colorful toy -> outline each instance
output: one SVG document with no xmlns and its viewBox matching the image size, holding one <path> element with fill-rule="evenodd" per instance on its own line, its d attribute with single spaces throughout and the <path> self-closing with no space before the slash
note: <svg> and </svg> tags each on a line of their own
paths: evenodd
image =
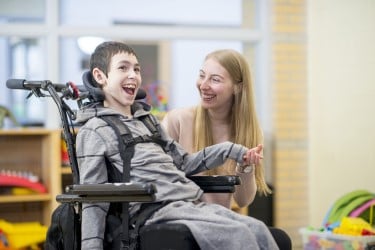
<svg viewBox="0 0 375 250">
<path fill-rule="evenodd" d="M 340 234 L 358 236 L 375 235 L 375 229 L 373 229 L 371 225 L 363 219 L 359 217 L 343 217 L 339 226 L 333 229 L 333 233 Z"/>
<path fill-rule="evenodd" d="M 21 187 L 26 188 L 34 192 L 39 193 L 47 193 L 47 190 L 45 186 L 39 182 L 38 177 L 30 174 L 25 174 L 25 175 L 8 171 L 4 170 L 0 171 L 0 187 Z"/>
<path fill-rule="evenodd" d="M 316 229 L 310 227 L 301 229 L 300 232 L 302 234 L 304 246 L 304 250 L 342 250 L 362 250 L 375 249 L 375 234 L 374 221 L 375 215 L 374 211 L 375 201 L 375 194 L 366 190 L 355 190 L 344 195 L 335 201 L 327 212 L 323 221 L 322 228 Z"/>
<path fill-rule="evenodd" d="M 370 224 L 374 226 L 375 221 L 374 220 L 374 216 L 375 198 L 371 200 L 358 207 L 350 213 L 350 217 L 359 217 L 364 218 L 367 222 L 368 220 Z"/>
<path fill-rule="evenodd" d="M 352 212 L 368 203 L 374 205 L 370 201 L 375 200 L 375 194 L 366 190 L 355 190 L 344 195 L 334 202 L 332 206 L 327 213 L 323 221 L 323 227 L 328 228 L 332 228 L 332 225 L 334 225 L 341 221 L 345 217 L 360 217 L 373 224 L 375 214 L 373 213 L 369 216 L 369 211 L 371 207 L 370 205 L 367 205 L 353 214 L 352 216 L 350 215 Z"/>
</svg>

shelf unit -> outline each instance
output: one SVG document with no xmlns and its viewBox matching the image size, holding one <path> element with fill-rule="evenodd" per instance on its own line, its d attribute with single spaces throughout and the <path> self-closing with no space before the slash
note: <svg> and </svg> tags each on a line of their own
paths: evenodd
<svg viewBox="0 0 375 250">
<path fill-rule="evenodd" d="M 61 165 L 61 186 L 62 190 L 65 190 L 66 187 L 73 184 L 73 179 L 72 172 L 69 159 L 67 144 L 65 140 L 63 139 L 63 135 L 61 135 L 61 155 L 62 161 L 60 167 Z M 74 132 L 76 133 L 78 130 Z"/>
<path fill-rule="evenodd" d="M 49 226 L 52 212 L 58 205 L 55 199 L 56 195 L 61 194 L 61 130 L 55 130 L 40 128 L 29 128 L 25 129 L 0 130 L 0 169 L 15 171 L 27 171 L 37 175 L 49 192 L 42 194 L 12 195 L 0 194 L 0 218 L 12 222 L 21 222 L 38 221 L 44 225 Z"/>
</svg>

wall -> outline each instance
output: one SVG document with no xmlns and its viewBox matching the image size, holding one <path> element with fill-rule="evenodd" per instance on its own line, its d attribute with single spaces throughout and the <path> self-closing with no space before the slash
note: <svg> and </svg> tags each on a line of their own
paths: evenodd
<svg viewBox="0 0 375 250">
<path fill-rule="evenodd" d="M 308 36 L 309 107 L 309 187 L 309 225 L 319 226 L 330 206 L 339 196 L 356 189 L 368 189 L 375 192 L 375 156 L 374 152 L 375 146 L 375 47 L 375 1 L 371 0 L 315 0 L 309 1 L 308 10 L 309 21 Z"/>
<path fill-rule="evenodd" d="M 171 41 L 172 53 L 172 57 L 171 61 L 173 66 L 172 79 L 170 86 L 170 92 L 174 94 L 169 94 L 169 105 L 174 108 L 185 107 L 196 105 L 200 100 L 199 93 L 196 87 L 196 81 L 205 56 L 209 53 L 217 49 L 230 48 L 242 52 L 242 42 L 224 41 L 204 41 L 200 40 L 196 41 L 188 40 Z"/>
<path fill-rule="evenodd" d="M 301 245 L 301 237 L 298 230 L 307 224 L 308 210 L 308 154 L 307 93 L 306 20 L 306 1 L 274 0 L 271 10 L 272 15 L 271 26 L 271 41 L 272 97 L 272 110 L 273 132 L 273 165 L 274 171 L 273 175 L 275 186 L 274 196 L 275 200 L 275 225 L 285 230 L 292 237 L 293 249 L 299 249 Z"/>
<path fill-rule="evenodd" d="M 315 0 L 311 1 L 295 0 L 273 0 L 270 9 L 271 77 L 272 92 L 271 96 L 272 110 L 273 162 L 275 186 L 275 224 L 289 233 L 293 242 L 293 249 L 302 249 L 301 237 L 298 232 L 299 228 L 307 226 L 319 227 L 333 202 L 344 194 L 356 189 L 367 189 L 375 193 L 374 169 L 375 119 L 373 115 L 375 110 L 375 50 L 375 1 L 369 0 Z"/>
</svg>

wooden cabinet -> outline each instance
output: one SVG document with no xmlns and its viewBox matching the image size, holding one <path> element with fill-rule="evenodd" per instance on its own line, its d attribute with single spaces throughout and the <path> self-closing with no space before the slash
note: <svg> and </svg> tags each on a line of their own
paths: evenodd
<svg viewBox="0 0 375 250">
<path fill-rule="evenodd" d="M 0 194 L 0 218 L 12 222 L 38 221 L 44 225 L 49 226 L 52 212 L 56 208 L 58 204 L 55 199 L 56 195 L 61 193 L 61 130 L 52 130 L 40 128 L 41 129 L 26 129 L 0 130 L 0 170 L 8 170 L 18 172 L 30 172 L 39 177 L 39 179 L 47 189 L 47 193 L 17 194 L 18 195 L 4 193 Z"/>
</svg>

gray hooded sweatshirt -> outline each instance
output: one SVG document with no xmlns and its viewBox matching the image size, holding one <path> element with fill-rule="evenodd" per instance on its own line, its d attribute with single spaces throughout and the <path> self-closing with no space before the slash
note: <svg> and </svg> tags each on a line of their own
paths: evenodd
<svg viewBox="0 0 375 250">
<path fill-rule="evenodd" d="M 226 142 L 208 147 L 203 150 L 193 154 L 187 154 L 180 145 L 167 136 L 156 119 L 152 117 L 156 121 L 163 140 L 167 142 L 166 151 L 158 144 L 151 142 L 136 144 L 134 156 L 131 160 L 131 169 L 130 174 L 131 182 L 144 184 L 149 183 L 154 184 L 157 190 L 155 202 L 167 201 L 167 204 L 152 215 L 146 224 L 161 223 L 182 223 L 188 226 L 198 243 L 201 249 L 207 250 L 212 249 L 278 249 L 267 227 L 262 222 L 250 217 L 238 214 L 220 205 L 198 202 L 203 192 L 200 187 L 186 177 L 223 164 L 229 158 L 241 163 L 247 148 L 230 142 Z M 132 107 L 134 111 L 132 118 L 122 116 L 115 110 L 98 105 L 77 111 L 77 122 L 84 123 L 79 129 L 76 140 L 76 150 L 80 176 L 80 183 L 88 184 L 108 182 L 106 163 L 106 157 L 121 173 L 123 165 L 118 146 L 118 139 L 112 128 L 103 120 L 96 116 L 115 114 L 128 126 L 134 137 L 145 135 L 151 135 L 151 133 L 139 118 L 149 114 L 150 107 L 146 104 L 137 101 Z M 101 203 L 99 204 L 83 204 L 82 219 L 82 249 L 103 249 L 103 242 L 106 217 L 109 207 L 109 203 Z M 141 205 L 133 201 L 130 205 L 130 211 L 133 215 Z"/>
</svg>

